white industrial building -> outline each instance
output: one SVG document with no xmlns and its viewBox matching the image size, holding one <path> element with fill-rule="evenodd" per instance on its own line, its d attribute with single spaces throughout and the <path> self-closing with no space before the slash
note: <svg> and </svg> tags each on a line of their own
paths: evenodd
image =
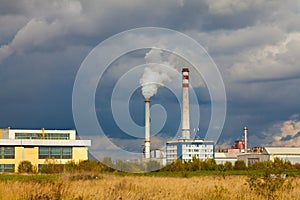
<svg viewBox="0 0 300 200">
<path fill-rule="evenodd" d="M 227 162 L 231 162 L 233 165 L 237 160 L 237 156 L 242 153 L 234 153 L 220 152 L 216 152 L 214 158 L 216 162 L 216 164 L 225 164 Z"/>
<path fill-rule="evenodd" d="M 289 161 L 293 164 L 298 163 L 300 163 L 300 148 L 296 147 L 264 147 L 264 152 L 268 154 L 270 156 L 270 160 L 273 161 L 275 157 L 276 158 L 280 158 L 280 159 Z"/>
<path fill-rule="evenodd" d="M 247 166 L 256 162 L 272 161 L 276 158 L 278 158 L 284 161 L 288 161 L 292 163 L 290 164 L 300 163 L 300 148 L 296 147 L 264 147 L 262 152 L 260 153 L 254 153 L 240 154 L 237 156 L 237 160 L 243 160 Z"/>
<path fill-rule="evenodd" d="M 192 161 L 193 157 L 204 160 L 210 158 L 214 158 L 214 141 L 207 141 L 200 139 L 190 139 L 190 128 L 189 105 L 189 68 L 183 68 L 182 71 L 182 119 L 181 117 L 182 123 L 182 138 L 177 140 L 167 141 L 166 146 L 166 163 L 170 163 L 178 158 L 184 161 Z"/>
<path fill-rule="evenodd" d="M 192 161 L 193 157 L 203 160 L 210 158 L 214 158 L 214 142 L 212 141 L 206 141 L 198 139 L 178 139 L 180 140 L 169 141 L 167 142 L 166 147 L 166 155 L 167 163 L 171 163 L 172 162 L 178 158 L 184 161 Z"/>
</svg>

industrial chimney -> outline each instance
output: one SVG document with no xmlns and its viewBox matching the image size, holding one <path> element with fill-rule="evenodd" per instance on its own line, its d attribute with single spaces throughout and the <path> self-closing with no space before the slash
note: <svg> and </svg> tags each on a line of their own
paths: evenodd
<svg viewBox="0 0 300 200">
<path fill-rule="evenodd" d="M 150 99 L 146 99 L 144 100 L 145 104 L 145 139 L 144 143 L 145 151 L 145 159 L 150 159 L 150 104 L 151 100 Z"/>
<path fill-rule="evenodd" d="M 245 148 L 244 152 L 247 153 L 247 147 L 248 149 L 247 144 L 247 139 L 248 135 L 247 137 L 248 132 L 248 128 L 246 127 L 244 127 L 244 148 Z"/>
<path fill-rule="evenodd" d="M 182 110 L 182 138 L 185 139 L 190 139 L 190 129 L 189 112 L 189 90 L 188 92 L 189 86 L 189 69 L 187 68 L 183 68 L 182 71 Z"/>
</svg>

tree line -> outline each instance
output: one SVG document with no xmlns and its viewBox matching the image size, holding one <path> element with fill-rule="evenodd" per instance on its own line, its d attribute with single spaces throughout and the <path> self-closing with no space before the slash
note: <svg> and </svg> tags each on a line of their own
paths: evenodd
<svg viewBox="0 0 300 200">
<path fill-rule="evenodd" d="M 72 173 L 85 171 L 98 173 L 105 172 L 112 172 L 116 171 L 123 172 L 142 172 L 159 171 L 163 172 L 198 171 L 221 171 L 221 172 L 233 170 L 257 170 L 269 168 L 273 168 L 285 170 L 300 169 L 300 163 L 292 164 L 287 160 L 282 160 L 278 158 L 275 158 L 274 161 L 256 162 L 251 164 L 247 167 L 244 161 L 240 160 L 235 161 L 234 164 L 228 161 L 223 164 L 217 164 L 214 159 L 210 159 L 202 160 L 197 158 L 193 158 L 192 161 L 184 161 L 177 159 L 173 162 L 163 166 L 158 162 L 154 160 L 149 161 L 140 163 L 126 162 L 122 160 L 118 160 L 114 162 L 108 156 L 101 161 L 93 160 L 87 160 L 76 163 L 74 161 L 70 161 L 63 165 L 58 163 L 53 159 L 47 159 L 44 165 L 42 165 L 39 169 L 35 166 L 29 161 L 23 161 L 19 164 L 18 168 L 18 172 L 35 173 L 39 172 L 42 173 L 60 173 L 67 172 Z"/>
</svg>

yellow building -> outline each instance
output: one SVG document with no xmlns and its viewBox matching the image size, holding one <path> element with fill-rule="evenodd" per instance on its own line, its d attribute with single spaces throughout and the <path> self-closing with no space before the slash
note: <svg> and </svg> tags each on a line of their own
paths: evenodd
<svg viewBox="0 0 300 200">
<path fill-rule="evenodd" d="M 76 139 L 76 130 L 43 130 L 45 129 L 38 130 L 16 129 L 4 128 L 6 129 L 0 129 L 0 172 L 17 171 L 19 163 L 26 160 L 31 162 L 34 165 L 39 168 L 44 164 L 47 159 L 55 159 L 55 162 L 59 164 L 64 164 L 69 161 L 73 160 L 73 161 L 77 162 L 88 159 L 88 147 L 91 146 L 91 140 L 82 140 Z"/>
</svg>

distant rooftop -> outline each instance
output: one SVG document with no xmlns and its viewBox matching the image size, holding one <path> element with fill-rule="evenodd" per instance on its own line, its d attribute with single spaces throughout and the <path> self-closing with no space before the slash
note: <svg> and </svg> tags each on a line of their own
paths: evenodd
<svg viewBox="0 0 300 200">
<path fill-rule="evenodd" d="M 300 148 L 298 147 L 264 147 L 265 151 L 269 154 L 280 154 L 291 155 L 300 154 Z"/>
</svg>

